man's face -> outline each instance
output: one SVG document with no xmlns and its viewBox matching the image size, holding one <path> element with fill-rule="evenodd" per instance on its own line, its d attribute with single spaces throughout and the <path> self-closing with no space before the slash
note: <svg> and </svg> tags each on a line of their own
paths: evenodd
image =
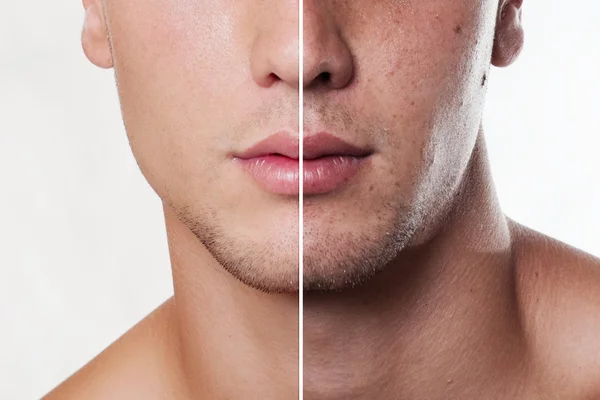
<svg viewBox="0 0 600 400">
<path fill-rule="evenodd" d="M 236 162 L 235 156 L 277 132 L 298 136 L 298 1 L 217 0 L 104 0 L 104 9 L 112 44 L 113 59 L 124 120 L 133 152 L 144 175 L 166 205 L 176 212 L 219 262 L 237 277 L 248 284 L 269 291 L 292 291 L 298 289 L 298 196 L 273 193 L 260 185 Z"/>
<path fill-rule="evenodd" d="M 494 0 L 304 0 L 304 143 L 331 143 L 332 136 L 349 144 L 362 155 L 354 158 L 348 171 L 340 158 L 303 164 L 316 181 L 339 171 L 340 175 L 320 183 L 304 179 L 304 247 L 305 289 L 340 289 L 363 280 L 385 267 L 400 251 L 424 239 L 452 199 L 472 153 L 479 128 L 499 4 Z M 124 118 L 131 145 L 141 170 L 166 205 L 176 212 L 220 263 L 243 282 L 267 291 L 297 291 L 298 199 L 289 183 L 277 194 L 270 185 L 258 184 L 235 158 L 278 132 L 298 136 L 298 1 L 153 0 L 103 0 L 113 49 L 112 53 Z"/>
<path fill-rule="evenodd" d="M 325 131 L 371 153 L 360 161 L 361 168 L 346 184 L 329 193 L 304 197 L 304 288 L 322 290 L 339 289 L 360 282 L 383 268 L 402 250 L 423 239 L 442 210 L 447 208 L 470 158 L 479 128 L 488 71 L 491 59 L 498 4 L 491 0 L 304 0 L 304 31 L 305 71 L 304 110 L 305 136 Z M 328 60 L 327 76 L 323 73 L 323 60 Z"/>
</svg>

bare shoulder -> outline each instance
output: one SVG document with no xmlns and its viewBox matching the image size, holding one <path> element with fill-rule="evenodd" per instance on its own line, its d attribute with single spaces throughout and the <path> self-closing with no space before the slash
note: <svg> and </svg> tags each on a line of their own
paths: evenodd
<svg viewBox="0 0 600 400">
<path fill-rule="evenodd" d="M 84 398 L 89 400 L 104 399 L 124 400 L 145 399 L 151 400 L 174 399 L 182 398 L 179 394 L 172 391 L 172 387 L 183 387 L 175 384 L 175 346 L 172 325 L 172 307 L 170 299 L 159 307 L 112 344 L 105 350 L 81 369 L 43 398 L 43 400 L 67 400 Z"/>
<path fill-rule="evenodd" d="M 517 294 L 521 305 L 523 327 L 531 350 L 532 366 L 539 374 L 541 384 L 551 386 L 559 398 L 582 399 L 600 399 L 600 259 L 559 241 L 519 225 L 515 225 L 514 234 Z"/>
</svg>

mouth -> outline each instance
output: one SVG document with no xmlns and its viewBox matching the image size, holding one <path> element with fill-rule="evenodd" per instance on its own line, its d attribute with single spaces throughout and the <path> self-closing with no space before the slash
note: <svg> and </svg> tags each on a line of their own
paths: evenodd
<svg viewBox="0 0 600 400">
<path fill-rule="evenodd" d="M 355 146 L 331 134 L 323 132 L 304 137 L 302 162 L 303 172 L 303 195 L 307 196 L 332 192 L 347 184 L 357 173 L 373 152 L 368 149 Z M 273 135 L 242 152 L 234 155 L 234 160 L 264 189 L 272 193 L 297 197 L 300 191 L 299 185 L 300 167 L 300 151 L 298 138 L 283 132 Z"/>
</svg>

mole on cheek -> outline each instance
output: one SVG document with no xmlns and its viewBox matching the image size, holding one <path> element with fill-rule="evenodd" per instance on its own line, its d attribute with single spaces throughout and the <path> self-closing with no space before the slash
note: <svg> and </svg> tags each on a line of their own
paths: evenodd
<svg viewBox="0 0 600 400">
<path fill-rule="evenodd" d="M 460 25 L 456 25 L 454 29 L 454 32 L 458 35 L 462 33 L 462 26 Z"/>
</svg>

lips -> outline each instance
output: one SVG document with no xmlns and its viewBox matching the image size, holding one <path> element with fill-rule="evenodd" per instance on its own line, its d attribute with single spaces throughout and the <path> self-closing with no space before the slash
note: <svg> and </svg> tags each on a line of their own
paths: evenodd
<svg viewBox="0 0 600 400">
<path fill-rule="evenodd" d="M 329 133 L 322 132 L 303 138 L 303 195 L 324 194 L 335 190 L 346 184 L 356 174 L 372 152 L 366 149 L 355 146 Z M 262 187 L 271 193 L 294 196 L 299 194 L 299 143 L 298 139 L 284 132 L 280 132 L 273 135 L 244 151 L 234 155 L 234 160 Z"/>
<path fill-rule="evenodd" d="M 299 156 L 299 139 L 284 132 L 280 132 L 273 135 L 242 152 L 234 156 L 240 159 L 249 159 L 269 155 L 279 155 L 298 160 Z"/>
</svg>

